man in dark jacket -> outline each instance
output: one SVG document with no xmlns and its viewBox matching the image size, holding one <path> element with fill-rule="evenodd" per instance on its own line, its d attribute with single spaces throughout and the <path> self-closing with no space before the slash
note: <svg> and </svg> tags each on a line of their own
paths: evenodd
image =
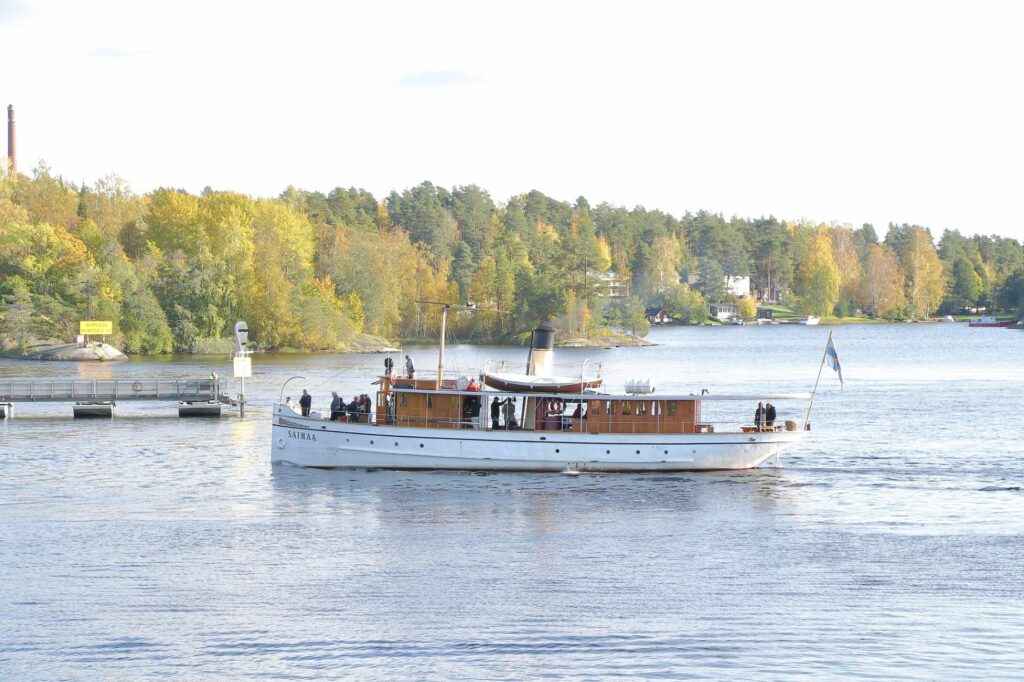
<svg viewBox="0 0 1024 682">
<path fill-rule="evenodd" d="M 306 389 L 303 389 L 302 395 L 299 402 L 301 410 L 301 416 L 308 417 L 310 412 L 312 399 L 310 394 L 308 393 Z"/>
<path fill-rule="evenodd" d="M 492 425 L 492 430 L 497 430 L 501 427 L 499 422 L 502 404 L 498 397 L 494 397 L 490 406 L 490 414 Z"/>
<path fill-rule="evenodd" d="M 765 422 L 766 412 L 763 402 L 759 402 L 756 409 L 755 414 L 754 420 L 755 426 L 757 430 L 761 430 L 762 426 Z"/>
<path fill-rule="evenodd" d="M 774 427 L 774 422 L 777 416 L 776 409 L 774 405 L 770 403 L 766 403 L 765 408 L 766 425 L 770 427 Z"/>
</svg>

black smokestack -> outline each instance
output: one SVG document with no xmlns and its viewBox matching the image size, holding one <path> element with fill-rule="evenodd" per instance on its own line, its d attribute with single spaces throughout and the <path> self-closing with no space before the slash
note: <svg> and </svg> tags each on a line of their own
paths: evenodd
<svg viewBox="0 0 1024 682">
<path fill-rule="evenodd" d="M 13 105 L 8 105 L 8 155 L 10 171 L 12 174 L 17 172 L 16 153 L 15 115 Z"/>
</svg>

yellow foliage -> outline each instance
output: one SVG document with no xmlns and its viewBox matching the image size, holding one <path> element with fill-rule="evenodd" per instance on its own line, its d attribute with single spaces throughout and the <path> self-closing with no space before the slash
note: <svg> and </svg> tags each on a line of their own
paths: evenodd
<svg viewBox="0 0 1024 682">
<path fill-rule="evenodd" d="M 594 269 L 600 272 L 608 271 L 612 264 L 612 259 L 610 247 L 603 235 L 598 237 L 598 250 L 600 259 L 598 261 L 595 265 Z"/>
<path fill-rule="evenodd" d="M 741 296 L 738 301 L 738 309 L 740 317 L 745 321 L 751 321 L 757 319 L 757 308 L 756 301 L 750 296 Z"/>
<path fill-rule="evenodd" d="M 538 222 L 536 226 L 537 232 L 541 239 L 550 243 L 558 243 L 560 240 L 557 230 L 549 224 L 542 222 Z"/>
</svg>

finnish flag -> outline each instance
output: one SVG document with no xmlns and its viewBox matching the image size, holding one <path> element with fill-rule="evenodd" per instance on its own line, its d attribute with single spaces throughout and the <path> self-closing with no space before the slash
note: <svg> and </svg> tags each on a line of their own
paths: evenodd
<svg viewBox="0 0 1024 682">
<path fill-rule="evenodd" d="M 828 364 L 838 375 L 841 383 L 841 388 L 845 388 L 840 361 L 831 334 L 829 338 L 825 353 L 825 357 Z"/>
</svg>

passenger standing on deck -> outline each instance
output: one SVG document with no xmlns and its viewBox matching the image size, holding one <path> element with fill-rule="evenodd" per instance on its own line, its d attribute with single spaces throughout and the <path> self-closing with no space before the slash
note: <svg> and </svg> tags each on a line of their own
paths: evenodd
<svg viewBox="0 0 1024 682">
<path fill-rule="evenodd" d="M 770 403 L 766 403 L 765 410 L 766 424 L 770 427 L 774 427 L 774 423 L 777 415 L 775 406 Z"/>
<path fill-rule="evenodd" d="M 763 402 L 759 402 L 755 412 L 754 423 L 756 428 L 759 430 L 765 421 L 766 414 L 765 409 Z"/>
<path fill-rule="evenodd" d="M 343 411 L 343 400 L 337 393 L 332 391 L 332 401 L 330 407 L 330 421 L 334 422 L 339 421 Z"/>
<path fill-rule="evenodd" d="M 406 374 L 407 378 L 414 379 L 415 369 L 414 364 L 410 356 L 406 354 L 405 358 L 405 362 Z"/>
<path fill-rule="evenodd" d="M 476 429 L 480 428 L 481 397 L 468 397 L 467 401 L 471 422 L 472 428 Z M 474 377 L 472 378 L 466 388 L 466 391 L 476 392 L 480 392 L 481 388 Z"/>
<path fill-rule="evenodd" d="M 501 427 L 499 421 L 501 414 L 502 403 L 496 395 L 492 401 L 490 407 L 490 415 L 492 424 L 491 426 L 492 430 L 497 430 Z"/>
<path fill-rule="evenodd" d="M 506 430 L 511 430 L 517 428 L 518 425 L 515 418 L 516 404 L 516 398 L 513 397 L 505 399 L 503 409 L 504 425 Z"/>
<path fill-rule="evenodd" d="M 306 389 L 303 389 L 302 395 L 300 398 L 299 402 L 301 409 L 301 416 L 308 417 L 310 412 L 312 399 L 310 394 L 308 393 Z"/>
</svg>

